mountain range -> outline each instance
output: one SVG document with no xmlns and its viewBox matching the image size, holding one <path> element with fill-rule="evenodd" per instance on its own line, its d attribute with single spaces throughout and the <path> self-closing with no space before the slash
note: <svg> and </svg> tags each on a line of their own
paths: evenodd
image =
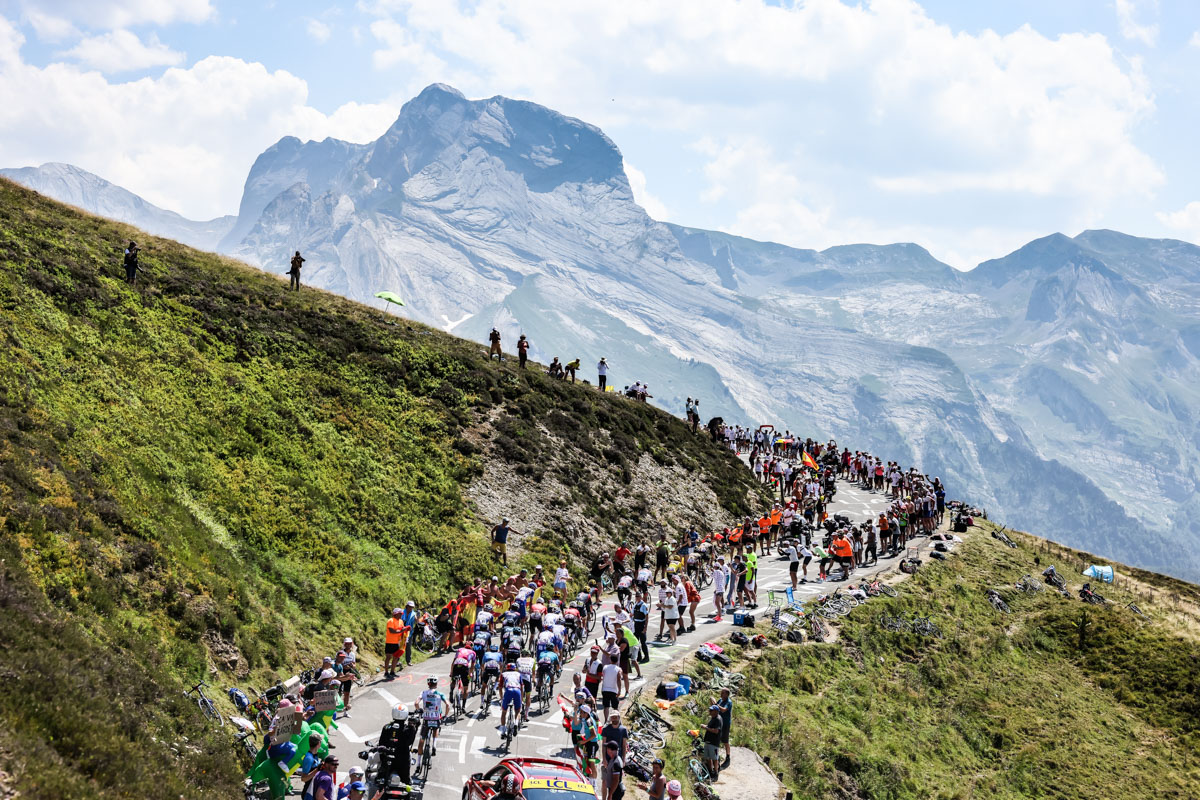
<svg viewBox="0 0 1200 800">
<path fill-rule="evenodd" d="M 1200 403 L 1200 248 L 1181 241 L 1142 239 L 1107 230 L 1047 236 L 965 273 L 953 269 L 916 244 L 850 245 L 814 251 L 655 221 L 635 202 L 618 147 L 598 128 L 535 104 L 501 97 L 473 101 L 437 83 L 404 105 L 395 123 L 374 143 L 282 139 L 259 157 L 250 170 L 237 216 L 193 223 L 77 168 L 58 164 L 0 172 L 47 195 L 199 247 L 222 251 L 282 275 L 293 250 L 305 252 L 304 282 L 376 306 L 375 292 L 386 288 L 405 297 L 405 314 L 481 342 L 495 325 L 511 350 L 519 332 L 529 336 L 535 360 L 582 358 L 586 378 L 605 355 L 617 386 L 646 380 L 655 403 L 681 414 L 685 397 L 699 397 L 704 414 L 751 425 L 764 422 L 920 466 L 1010 525 L 1043 531 L 1065 544 L 1195 581 L 1200 579 L 1200 502 L 1196 498 Z"/>
</svg>

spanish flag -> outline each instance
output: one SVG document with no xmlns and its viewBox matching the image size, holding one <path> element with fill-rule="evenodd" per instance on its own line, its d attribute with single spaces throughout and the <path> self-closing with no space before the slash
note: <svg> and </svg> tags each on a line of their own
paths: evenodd
<svg viewBox="0 0 1200 800">
<path fill-rule="evenodd" d="M 802 452 L 802 461 L 803 465 L 815 471 L 819 469 L 817 464 L 807 452 Z"/>
</svg>

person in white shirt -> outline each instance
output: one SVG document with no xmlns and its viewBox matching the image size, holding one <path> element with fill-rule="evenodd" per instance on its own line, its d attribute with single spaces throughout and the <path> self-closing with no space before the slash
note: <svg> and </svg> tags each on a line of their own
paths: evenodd
<svg viewBox="0 0 1200 800">
<path fill-rule="evenodd" d="M 598 389 L 603 392 L 606 391 L 607 376 L 609 369 L 609 365 L 603 356 L 597 364 L 598 382 Z"/>
<path fill-rule="evenodd" d="M 609 656 L 606 664 L 602 667 L 601 680 L 602 708 L 605 713 L 610 706 L 615 711 L 619 711 L 619 692 L 621 684 L 622 674 L 618 661 L 619 657 Z"/>
<path fill-rule="evenodd" d="M 566 561 L 562 560 L 559 567 L 556 570 L 553 584 L 554 588 L 560 591 L 565 591 L 569 574 Z"/>
<path fill-rule="evenodd" d="M 715 622 L 721 622 L 724 606 L 724 601 L 725 583 L 726 575 L 724 569 L 724 558 L 719 556 L 717 562 L 712 569 L 712 580 L 714 591 L 714 602 L 716 613 L 714 619 Z"/>
<path fill-rule="evenodd" d="M 786 555 L 789 562 L 789 572 L 793 590 L 797 589 L 799 566 L 800 564 L 799 551 L 795 540 L 789 539 L 783 549 L 783 554 Z"/>
</svg>

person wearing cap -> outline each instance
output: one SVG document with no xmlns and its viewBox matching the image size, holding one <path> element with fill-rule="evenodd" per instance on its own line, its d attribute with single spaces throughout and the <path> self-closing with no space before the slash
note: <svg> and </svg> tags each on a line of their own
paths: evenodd
<svg viewBox="0 0 1200 800">
<path fill-rule="evenodd" d="M 412 633 L 415 629 L 418 618 L 418 613 L 416 610 L 414 601 L 410 600 L 406 604 L 405 609 L 401 616 L 401 621 L 406 626 L 407 631 L 404 637 L 404 647 L 403 649 L 406 666 L 411 666 L 412 643 L 414 638 Z"/>
<path fill-rule="evenodd" d="M 347 787 L 347 791 L 346 800 L 362 800 L 367 787 L 364 781 L 358 780 L 351 782 Z"/>
<path fill-rule="evenodd" d="M 386 679 L 395 679 L 397 671 L 401 668 L 399 662 L 404 649 L 404 640 L 406 636 L 406 627 L 402 618 L 402 609 L 397 607 L 392 610 L 392 614 L 386 623 L 384 671 Z"/>
<path fill-rule="evenodd" d="M 609 367 L 605 357 L 602 357 L 599 361 L 597 366 L 598 378 L 598 387 L 601 392 L 606 392 L 607 378 Z"/>
<path fill-rule="evenodd" d="M 329 755 L 323 761 L 320 768 L 312 782 L 312 800 L 336 800 L 335 785 L 335 780 L 339 762 L 337 756 Z"/>
<path fill-rule="evenodd" d="M 343 784 L 338 787 L 337 794 L 338 800 L 346 800 L 349 796 L 356 782 L 361 784 L 360 794 L 355 796 L 355 800 L 362 797 L 361 792 L 365 792 L 366 788 L 364 781 L 364 769 L 358 765 L 353 765 L 349 770 L 347 779 Z"/>
<path fill-rule="evenodd" d="M 511 530 L 509 526 L 509 519 L 506 517 L 491 530 L 491 542 L 493 552 L 499 555 L 503 564 L 507 567 L 507 560 L 506 547 L 507 539 Z"/>
<path fill-rule="evenodd" d="M 719 772 L 719 752 L 723 727 L 723 722 L 720 715 L 720 705 L 712 704 L 709 708 L 709 718 L 704 729 L 703 737 L 704 747 L 703 757 L 710 775 L 715 777 Z"/>
<path fill-rule="evenodd" d="M 617 743 L 613 741 L 607 741 L 605 747 L 605 757 L 602 778 L 602 800 L 621 800 L 624 796 L 623 776 L 624 770 L 624 761 L 620 754 L 620 749 Z"/>
<path fill-rule="evenodd" d="M 720 714 L 722 722 L 722 734 L 721 738 L 725 753 L 724 767 L 730 766 L 731 754 L 729 740 L 732 718 L 732 712 L 733 704 L 730 689 L 723 687 L 720 691 L 720 698 L 714 701 L 720 710 Z"/>
<path fill-rule="evenodd" d="M 583 682 L 586 689 L 595 697 L 600 697 L 600 685 L 604 663 L 601 657 L 601 648 L 597 643 L 591 646 L 589 655 L 585 661 L 582 669 L 584 676 Z"/>
</svg>

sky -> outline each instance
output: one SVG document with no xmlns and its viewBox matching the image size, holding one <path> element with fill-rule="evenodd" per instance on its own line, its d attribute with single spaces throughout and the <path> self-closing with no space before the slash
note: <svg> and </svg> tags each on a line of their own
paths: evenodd
<svg viewBox="0 0 1200 800">
<path fill-rule="evenodd" d="M 0 167 L 18 167 L 62 160 L 90 171 L 196 220 L 235 212 L 247 172 L 256 156 L 284 135 L 368 142 L 384 133 L 404 103 L 433 81 L 451 84 L 472 99 L 500 95 L 534 101 L 600 126 L 622 151 L 635 196 L 654 218 L 815 249 L 856 242 L 915 241 L 952 266 L 967 269 L 1048 233 L 1107 227 L 1138 235 L 1200 241 L 1200 79 L 1200 0 L 794 0 L 274 0 L 0 0 Z"/>
</svg>

